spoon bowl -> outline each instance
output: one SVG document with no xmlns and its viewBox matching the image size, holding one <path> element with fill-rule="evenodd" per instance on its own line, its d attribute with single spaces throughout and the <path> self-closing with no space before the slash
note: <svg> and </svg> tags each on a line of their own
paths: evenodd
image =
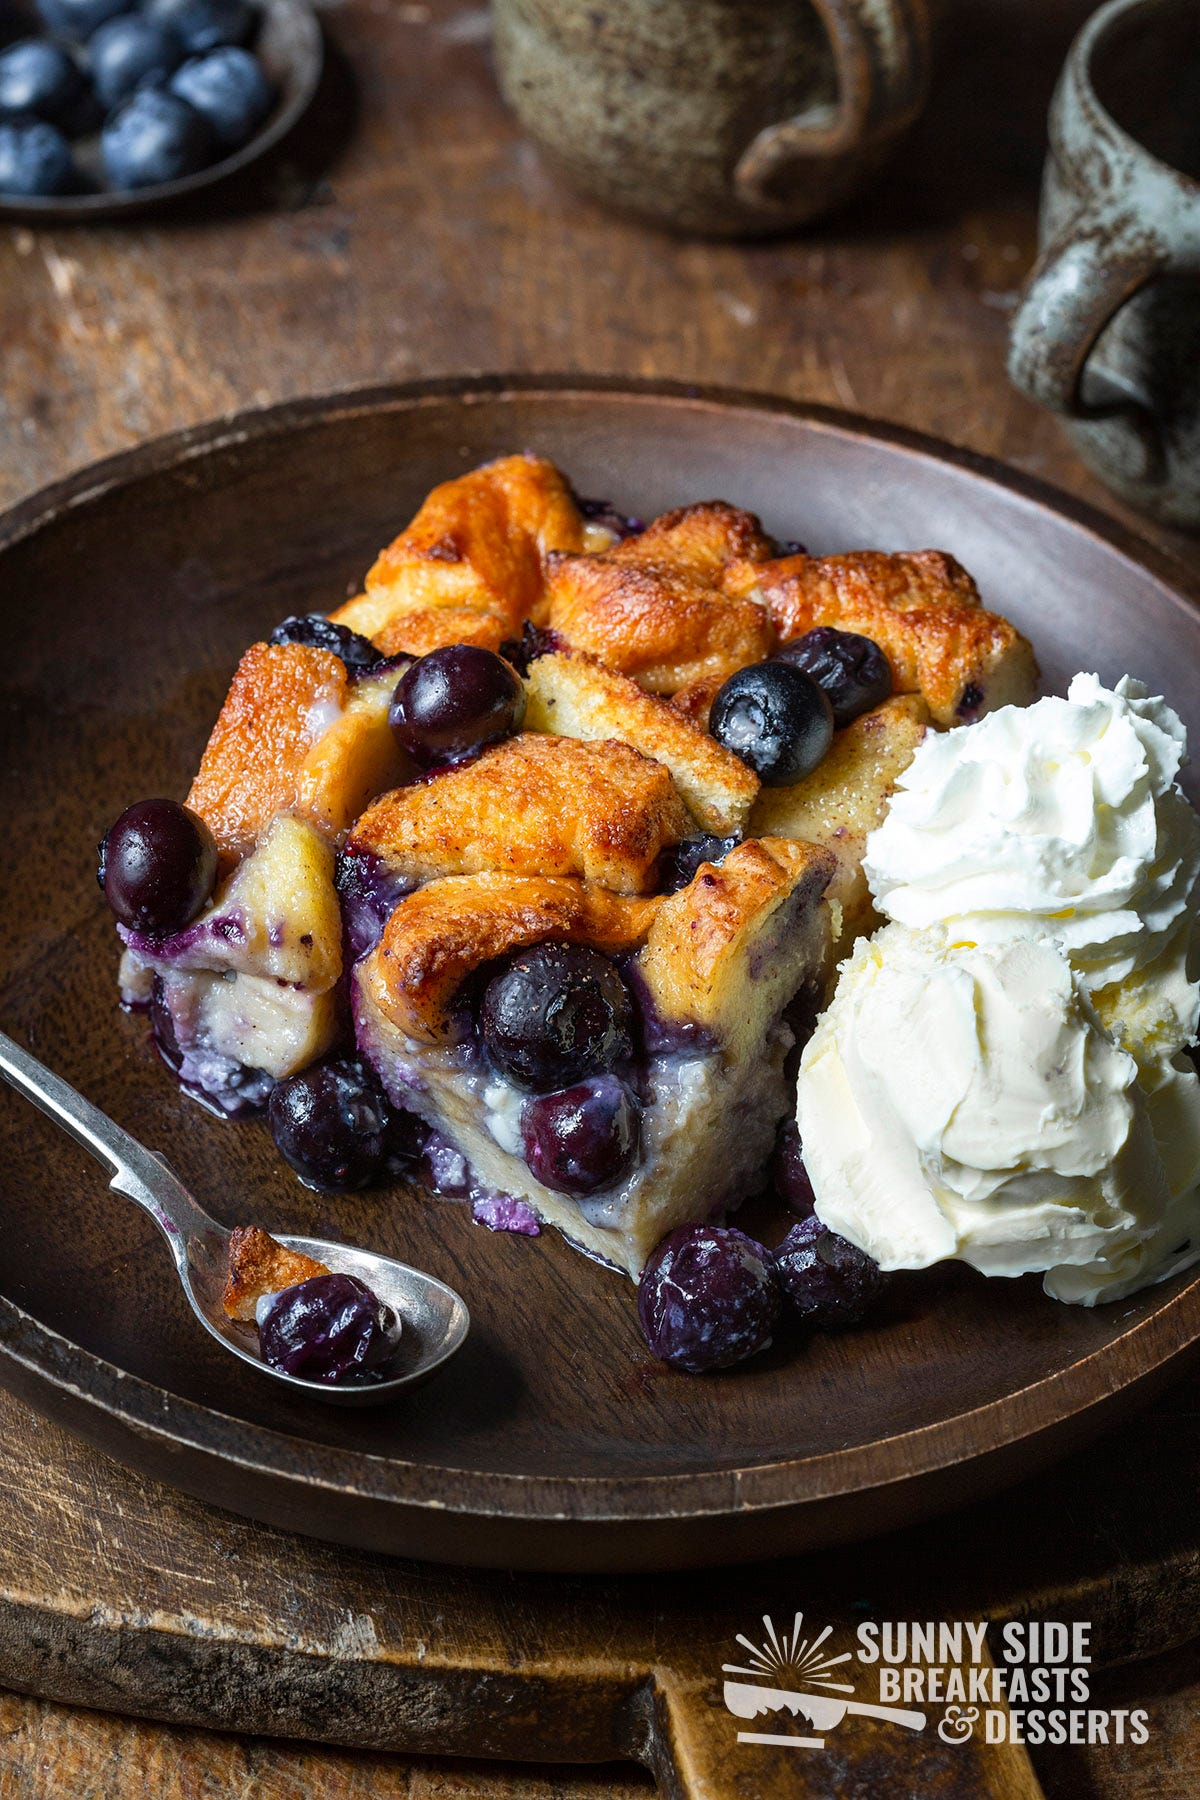
<svg viewBox="0 0 1200 1800">
<path fill-rule="evenodd" d="M 358 1407 L 379 1405 L 428 1378 L 457 1352 L 466 1339 L 470 1323 L 467 1305 L 452 1288 L 417 1268 L 357 1247 L 310 1237 L 278 1236 L 277 1243 L 363 1282 L 400 1322 L 399 1342 L 380 1373 L 372 1380 L 314 1381 L 278 1370 L 260 1356 L 256 1327 L 228 1317 L 221 1302 L 227 1280 L 230 1231 L 203 1211 L 160 1154 L 147 1148 L 11 1039 L 0 1032 L 0 1075 L 113 1171 L 110 1186 L 147 1212 L 165 1236 L 185 1295 L 199 1323 L 230 1352 L 274 1380 L 325 1403 Z"/>
</svg>

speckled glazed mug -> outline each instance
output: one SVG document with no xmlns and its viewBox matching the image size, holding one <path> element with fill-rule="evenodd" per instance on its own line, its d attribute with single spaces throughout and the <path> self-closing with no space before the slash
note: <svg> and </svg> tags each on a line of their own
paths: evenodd
<svg viewBox="0 0 1200 1800">
<path fill-rule="evenodd" d="M 1013 326 L 1009 367 L 1013 379 L 1025 392 L 1060 415 L 1077 449 L 1096 473 L 1132 504 L 1166 521 L 1200 528 L 1200 0 L 1111 0 L 1085 26 L 1072 48 L 1052 105 L 1040 224 L 1041 250 Z"/>
<path fill-rule="evenodd" d="M 620 210 L 672 229 L 709 236 L 765 235 L 801 225 L 843 201 L 879 164 L 924 103 L 928 84 L 932 0 L 494 0 L 495 50 L 502 91 L 531 135 L 578 189 Z"/>
</svg>

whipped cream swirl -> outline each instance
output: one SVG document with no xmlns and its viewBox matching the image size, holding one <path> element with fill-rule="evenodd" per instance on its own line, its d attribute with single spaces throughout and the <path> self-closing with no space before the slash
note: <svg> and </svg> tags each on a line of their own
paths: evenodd
<svg viewBox="0 0 1200 1800">
<path fill-rule="evenodd" d="M 917 928 L 952 921 L 958 933 L 978 939 L 1040 929 L 1056 937 L 1090 990 L 1121 981 L 1152 964 L 1173 965 L 1177 984 L 1198 902 L 1200 820 L 1175 782 L 1186 752 L 1186 732 L 1175 711 L 1129 676 L 1110 691 L 1092 673 L 1075 676 L 1066 699 L 1048 697 L 1027 708 L 1003 707 L 977 724 L 926 737 L 901 780 L 887 817 L 869 840 L 864 866 L 878 906 L 889 918 Z M 1182 1041 L 1195 1030 L 1195 989 L 1175 998 Z"/>
<path fill-rule="evenodd" d="M 802 1058 L 798 1095 L 798 1123 L 821 1220 L 890 1269 L 917 1269 L 946 1258 L 960 1258 L 990 1276 L 1043 1271 L 1048 1293 L 1087 1304 L 1128 1293 L 1200 1257 L 1200 1215 L 1194 1192 L 1200 1165 L 1200 1097 L 1194 1072 L 1171 1071 L 1157 1097 L 1142 1090 L 1137 1062 L 1111 1040 L 1056 941 L 1026 933 L 982 943 L 957 940 L 942 926 L 919 932 L 894 923 L 857 947 Z M 1171 1141 L 1169 1169 L 1156 1136 L 1156 1122 Z"/>
</svg>

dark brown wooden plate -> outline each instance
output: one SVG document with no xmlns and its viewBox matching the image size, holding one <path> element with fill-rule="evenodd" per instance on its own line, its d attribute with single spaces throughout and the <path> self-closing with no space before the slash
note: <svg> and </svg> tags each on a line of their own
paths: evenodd
<svg viewBox="0 0 1200 1800">
<path fill-rule="evenodd" d="M 75 476 L 0 519 L 0 588 L 5 614 L 1 1022 L 135 1134 L 164 1151 L 205 1204 L 231 1223 L 250 1215 L 277 1229 L 354 1239 L 425 1266 L 465 1294 L 475 1323 L 469 1346 L 439 1379 L 383 1413 L 335 1411 L 289 1399 L 209 1343 L 186 1310 L 152 1225 L 107 1191 L 98 1169 L 12 1094 L 0 1095 L 0 1382 L 117 1457 L 220 1505 L 318 1536 L 410 1556 L 536 1569 L 681 1567 L 797 1551 L 906 1523 L 1037 1467 L 1145 1395 L 1200 1333 L 1200 1276 L 1094 1313 L 1049 1302 L 1036 1280 L 988 1282 L 956 1268 L 904 1279 L 872 1329 L 779 1348 L 739 1371 L 697 1379 L 664 1370 L 640 1345 L 630 1286 L 544 1235 L 536 1241 L 487 1233 L 463 1208 L 401 1190 L 338 1199 L 308 1193 L 279 1162 L 261 1125 L 225 1126 L 179 1096 L 147 1047 L 144 1023 L 115 1009 L 113 932 L 94 885 L 94 842 L 132 797 L 184 791 L 240 650 L 287 613 L 335 605 L 435 482 L 502 451 L 533 446 L 559 461 L 582 490 L 646 515 L 685 500 L 722 496 L 760 511 L 771 530 L 814 547 L 948 547 L 975 572 L 988 599 L 1029 631 L 1053 686 L 1081 667 L 1143 676 L 1200 729 L 1200 622 L 1177 571 L 1062 497 L 979 459 L 890 427 L 750 396 L 588 380 L 482 378 L 293 404 L 164 439 Z"/>
</svg>

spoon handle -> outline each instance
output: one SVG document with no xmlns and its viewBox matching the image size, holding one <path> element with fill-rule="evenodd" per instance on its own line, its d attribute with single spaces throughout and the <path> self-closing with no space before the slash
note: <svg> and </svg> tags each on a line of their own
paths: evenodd
<svg viewBox="0 0 1200 1800">
<path fill-rule="evenodd" d="M 0 1075 L 112 1171 L 111 1187 L 136 1203 L 154 1219 L 167 1238 L 181 1274 L 186 1272 L 188 1237 L 216 1233 L 225 1238 L 224 1229 L 204 1213 L 165 1162 L 4 1033 L 0 1032 Z"/>
</svg>

